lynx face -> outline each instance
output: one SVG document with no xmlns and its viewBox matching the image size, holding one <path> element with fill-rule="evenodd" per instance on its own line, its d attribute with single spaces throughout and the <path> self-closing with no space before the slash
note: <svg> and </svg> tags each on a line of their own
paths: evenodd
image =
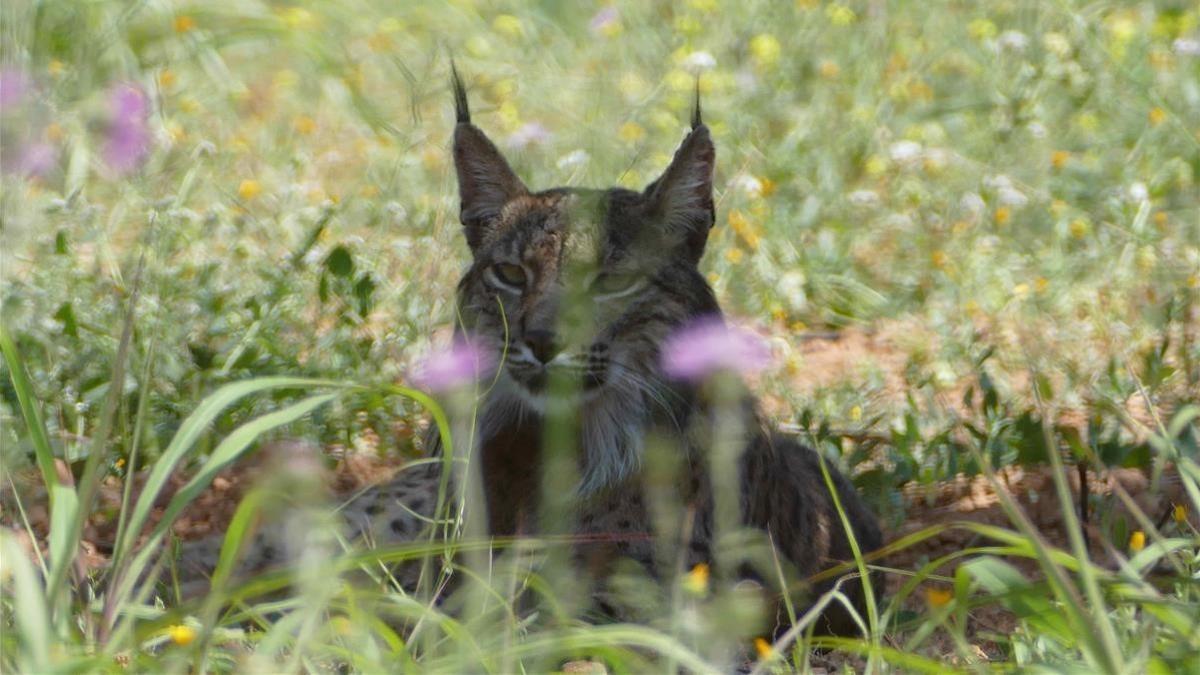
<svg viewBox="0 0 1200 675">
<path fill-rule="evenodd" d="M 662 395 L 663 385 L 657 374 L 658 346 L 670 330 L 694 317 L 718 312 L 712 293 L 696 267 L 714 218 L 711 188 L 714 152 L 707 128 L 697 119 L 665 173 L 642 192 L 616 188 L 600 190 L 557 188 L 533 193 L 517 178 L 494 145 L 470 121 L 461 97 L 454 149 L 462 206 L 461 218 L 474 261 L 458 286 L 464 329 L 497 357 L 507 389 L 537 411 L 543 410 L 548 383 L 560 376 L 589 401 L 601 401 L 608 395 L 634 397 Z"/>
<path fill-rule="evenodd" d="M 484 409 L 482 428 L 485 438 L 520 426 L 520 420 L 542 415 L 552 403 L 579 415 L 585 491 L 621 479 L 639 464 L 645 431 L 654 421 L 677 426 L 687 407 L 686 394 L 659 373 L 659 348 L 668 332 L 701 315 L 720 315 L 713 293 L 697 269 L 714 217 L 712 182 L 715 153 L 708 129 L 701 121 L 697 103 L 690 131 L 664 173 L 641 192 L 619 188 L 530 190 L 515 174 L 493 143 L 470 120 L 465 91 L 456 76 L 454 81 L 458 122 L 454 136 L 454 156 L 460 191 L 462 225 L 474 260 L 457 287 L 462 330 L 495 357 L 500 369 Z"/>
</svg>

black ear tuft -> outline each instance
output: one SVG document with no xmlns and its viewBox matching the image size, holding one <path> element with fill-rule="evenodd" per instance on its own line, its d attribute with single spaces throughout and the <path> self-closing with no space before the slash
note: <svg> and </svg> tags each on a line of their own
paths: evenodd
<svg viewBox="0 0 1200 675">
<path fill-rule="evenodd" d="M 454 92 L 456 119 L 458 123 L 470 123 L 470 114 L 465 87 L 452 59 L 451 62 L 452 87 Z"/>
<path fill-rule="evenodd" d="M 708 234 L 715 221 L 715 208 L 713 198 L 713 176 L 715 165 L 715 151 L 708 128 L 699 119 L 698 109 L 694 112 L 696 125 L 689 133 L 676 151 L 671 163 L 660 177 L 650 184 L 643 193 L 649 207 L 649 212 L 669 238 L 682 243 L 685 252 L 693 262 L 698 262 L 703 253 Z"/>
<path fill-rule="evenodd" d="M 511 168 L 499 150 L 483 132 L 471 123 L 466 92 L 456 68 L 451 63 L 453 83 L 457 122 L 454 132 L 453 153 L 460 194 L 460 220 L 464 226 L 464 234 L 473 251 L 478 249 L 494 226 L 505 205 L 514 198 L 528 193 L 527 189 Z"/>
<path fill-rule="evenodd" d="M 697 75 L 695 83 L 695 93 L 694 106 L 691 123 L 691 127 L 694 131 L 703 124 L 701 117 L 700 94 L 700 82 L 699 75 Z"/>
</svg>

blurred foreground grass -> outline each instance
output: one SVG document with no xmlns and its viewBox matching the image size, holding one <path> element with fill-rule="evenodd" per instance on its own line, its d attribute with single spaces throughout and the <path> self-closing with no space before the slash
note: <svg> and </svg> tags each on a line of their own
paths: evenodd
<svg viewBox="0 0 1200 675">
<path fill-rule="evenodd" d="M 1200 396 L 1200 11 L 1189 2 L 830 2 L 404 3 L 63 2 L 4 3 L 1 133 L 3 321 L 27 367 L 54 453 L 80 466 L 102 426 L 110 443 L 101 472 L 120 474 L 135 445 L 143 466 L 154 463 L 202 398 L 226 383 L 282 373 L 366 384 L 293 424 L 288 432 L 363 451 L 410 453 L 420 408 L 383 392 L 452 320 L 452 289 L 467 255 L 459 230 L 449 143 L 452 120 L 446 68 L 452 54 L 467 77 L 478 124 L 500 142 L 529 185 L 641 186 L 661 170 L 682 134 L 697 74 L 718 150 L 718 218 L 704 266 L 726 308 L 773 335 L 778 367 L 761 382 L 773 415 L 803 428 L 831 459 L 850 469 L 891 524 L 904 521 L 899 486 L 909 480 L 930 484 L 963 471 L 1044 461 L 1062 449 L 1089 465 L 1155 467 L 1196 460 L 1196 425 L 1186 406 Z M 1191 620 L 1174 623 L 1112 584 L 1114 649 L 1138 669 L 1196 662 L 1198 600 L 1194 531 L 1185 530 L 1191 570 L 1155 601 Z M 819 378 L 804 339 L 829 330 L 888 335 L 885 354 L 867 350 Z M 0 383 L 3 460 L 9 473 L 32 464 L 35 445 L 7 369 Z M 1060 630 L 1050 638 L 1001 640 L 1003 657 L 1024 663 L 1102 663 Z M 216 416 L 190 456 L 199 460 L 238 424 L 282 404 L 283 397 L 246 398 Z M 124 90 L 145 95 L 145 150 L 122 162 L 118 98 Z M 109 423 L 103 418 L 126 311 L 136 311 L 122 386 Z M 544 634 L 496 661 L 498 669 L 540 649 Z M 1109 531 L 1118 549 L 1141 523 L 1122 522 Z M 299 660 L 338 653 L 292 645 Z M 949 616 L 935 611 L 922 619 L 930 630 Z"/>
</svg>

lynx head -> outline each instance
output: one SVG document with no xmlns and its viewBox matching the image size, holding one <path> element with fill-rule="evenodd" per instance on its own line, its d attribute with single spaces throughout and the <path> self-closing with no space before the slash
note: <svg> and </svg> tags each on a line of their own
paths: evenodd
<svg viewBox="0 0 1200 675">
<path fill-rule="evenodd" d="M 662 175 L 640 192 L 619 188 L 597 189 L 553 188 L 535 192 L 524 184 L 489 138 L 471 122 L 464 87 L 454 73 L 457 121 L 453 149 L 461 202 L 461 223 L 474 260 L 458 288 L 463 329 L 501 363 L 496 398 L 535 414 L 543 412 L 548 381 L 571 381 L 584 400 L 584 444 L 589 445 L 589 436 L 618 433 L 601 429 L 654 415 L 676 416 L 679 395 L 659 372 L 659 347 L 668 332 L 696 317 L 719 313 L 712 291 L 697 268 L 715 215 L 712 188 L 715 153 L 709 131 L 701 120 L 698 99 L 689 132 Z"/>
</svg>

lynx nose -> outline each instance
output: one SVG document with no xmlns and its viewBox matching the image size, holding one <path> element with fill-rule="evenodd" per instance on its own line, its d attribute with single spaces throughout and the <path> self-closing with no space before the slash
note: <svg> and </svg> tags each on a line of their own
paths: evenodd
<svg viewBox="0 0 1200 675">
<path fill-rule="evenodd" d="M 524 342 L 536 358 L 543 364 L 547 364 L 561 351 L 562 345 L 557 341 L 557 337 L 553 331 L 547 330 L 530 330 L 525 333 Z"/>
</svg>

